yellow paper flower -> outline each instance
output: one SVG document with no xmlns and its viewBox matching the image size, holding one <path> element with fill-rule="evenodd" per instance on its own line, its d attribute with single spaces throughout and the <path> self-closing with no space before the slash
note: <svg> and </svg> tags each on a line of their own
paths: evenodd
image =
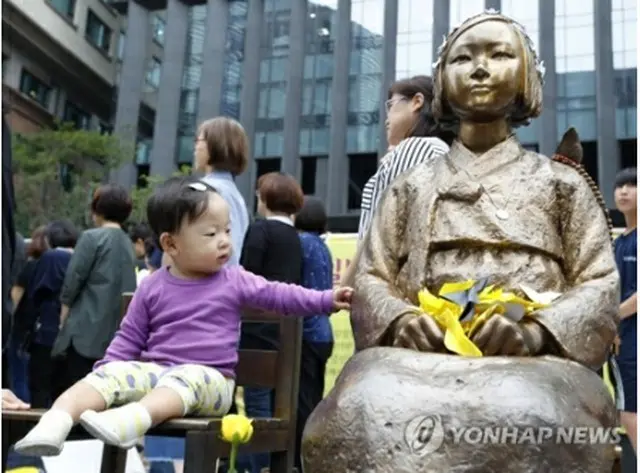
<svg viewBox="0 0 640 473">
<path fill-rule="evenodd" d="M 236 444 L 240 443 L 245 444 L 251 439 L 253 432 L 252 420 L 242 415 L 232 414 L 222 417 L 221 430 L 221 435 L 224 441 Z"/>
<path fill-rule="evenodd" d="M 437 296 L 425 289 L 421 291 L 418 295 L 421 310 L 433 318 L 445 334 L 444 344 L 449 351 L 464 356 L 482 357 L 482 353 L 470 339 L 483 323 L 495 314 L 500 314 L 517 323 L 525 316 L 531 316 L 535 311 L 548 306 L 548 298 L 538 297 L 532 298 L 526 290 L 524 298 L 513 292 L 506 292 L 501 288 L 493 286 L 484 287 L 484 283 L 470 280 L 462 282 L 444 284 Z"/>
</svg>

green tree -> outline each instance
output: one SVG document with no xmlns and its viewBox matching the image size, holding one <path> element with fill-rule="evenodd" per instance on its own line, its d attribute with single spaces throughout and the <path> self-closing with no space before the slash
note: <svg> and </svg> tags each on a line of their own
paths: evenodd
<svg viewBox="0 0 640 473">
<path fill-rule="evenodd" d="M 143 186 L 133 189 L 131 193 L 133 204 L 133 209 L 129 220 L 133 222 L 147 222 L 146 209 L 147 201 L 159 184 L 163 183 L 166 179 L 160 176 L 149 176 L 143 175 L 141 179 L 143 184 Z M 189 166 L 182 166 L 179 170 L 173 173 L 173 176 L 183 176 L 190 175 L 191 171 Z"/>
<path fill-rule="evenodd" d="M 89 205 L 94 189 L 107 179 L 109 171 L 118 167 L 133 156 L 133 147 L 125 144 L 116 135 L 103 135 L 96 131 L 77 130 L 64 123 L 55 130 L 48 130 L 27 134 L 14 134 L 12 142 L 15 190 L 17 207 L 16 212 L 16 228 L 26 235 L 37 226 L 55 219 L 68 219 L 80 228 L 87 228 L 90 224 Z"/>
</svg>

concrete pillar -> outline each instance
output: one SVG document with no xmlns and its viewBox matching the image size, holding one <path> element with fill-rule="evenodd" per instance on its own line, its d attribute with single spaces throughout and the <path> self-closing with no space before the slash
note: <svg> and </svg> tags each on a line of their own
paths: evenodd
<svg viewBox="0 0 640 473">
<path fill-rule="evenodd" d="M 379 156 L 383 156 L 386 152 L 387 148 L 385 120 L 386 120 L 386 109 L 385 105 L 388 89 L 395 79 L 396 60 L 398 25 L 398 0 L 385 0 L 384 34 L 383 53 L 383 68 L 379 115 L 379 141 L 378 152 Z"/>
<path fill-rule="evenodd" d="M 225 50 L 228 22 L 229 7 L 227 0 L 207 0 L 207 7 L 206 31 L 204 45 L 204 59 L 202 69 L 202 77 L 207 79 L 205 83 L 200 87 L 197 121 L 198 126 L 202 121 L 220 115 L 225 59 Z"/>
<path fill-rule="evenodd" d="M 115 132 L 125 144 L 131 147 L 131 154 L 128 160 L 118 169 L 111 173 L 110 180 L 130 188 L 135 186 L 137 178 L 137 170 L 134 162 L 140 104 L 147 63 L 147 50 L 150 27 L 149 15 L 148 11 L 134 0 L 129 0 L 126 37 L 127 45 L 124 51 L 117 97 L 115 123 Z"/>
<path fill-rule="evenodd" d="M 302 97 L 304 73 L 305 45 L 305 28 L 307 24 L 307 0 L 292 0 L 290 24 L 289 57 L 289 68 L 286 78 L 286 95 L 283 140 L 283 157 L 281 165 L 281 170 L 294 176 L 299 174 L 301 168 L 299 158 L 300 125 L 302 112 Z"/>
<path fill-rule="evenodd" d="M 612 0 L 593 0 L 595 21 L 594 22 L 595 59 L 597 118 L 596 122 L 598 159 L 598 184 L 603 194 L 608 207 L 615 208 L 613 196 L 615 185 L 615 177 L 620 167 L 620 159 L 618 146 L 616 138 L 616 101 L 614 89 L 615 84 L 612 48 Z"/>
<path fill-rule="evenodd" d="M 166 177 L 170 176 L 176 170 L 177 139 L 182 79 L 186 49 L 189 20 L 189 8 L 179 0 L 168 0 L 167 7 L 167 21 L 165 37 L 171 39 L 165 42 L 164 55 L 162 64 L 155 119 L 154 131 L 150 162 L 150 174 Z"/>
<path fill-rule="evenodd" d="M 351 0 L 339 0 L 337 13 L 338 17 L 334 55 L 335 71 L 344 71 L 334 75 L 331 93 L 332 110 L 330 128 L 330 145 L 328 165 L 327 200 L 327 213 L 333 216 L 346 213 L 349 166 L 348 158 L 346 152 L 346 145 L 348 121 L 349 70 L 351 46 Z"/>
<path fill-rule="evenodd" d="M 433 30 L 432 53 L 433 63 L 438 59 L 438 49 L 443 42 L 444 38 L 449 33 L 450 15 L 450 4 L 449 0 L 434 0 L 433 15 Z"/>
<path fill-rule="evenodd" d="M 549 1 L 539 0 L 538 5 L 539 49 L 538 53 L 545 66 L 546 71 L 543 95 L 543 110 L 541 116 L 537 119 L 539 148 L 540 153 L 546 156 L 552 156 L 558 144 L 557 132 L 557 84 L 555 42 L 555 1 Z"/>
<path fill-rule="evenodd" d="M 258 110 L 259 90 L 258 90 L 260 67 L 260 43 L 264 13 L 264 0 L 250 0 L 249 5 L 245 41 L 245 52 L 243 64 L 243 85 L 241 95 L 240 121 L 244 127 L 250 143 L 250 163 L 246 172 L 236 178 L 236 184 L 248 203 L 253 201 L 253 188 L 256 172 L 256 166 L 254 158 L 253 149 L 255 130 L 255 123 Z"/>
</svg>

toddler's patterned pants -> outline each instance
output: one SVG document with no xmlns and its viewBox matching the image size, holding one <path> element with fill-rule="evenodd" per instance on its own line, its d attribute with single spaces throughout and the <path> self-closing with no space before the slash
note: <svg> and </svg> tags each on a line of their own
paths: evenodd
<svg viewBox="0 0 640 473">
<path fill-rule="evenodd" d="M 108 408 L 114 405 L 120 405 L 138 401 L 155 388 L 164 387 L 173 390 L 181 397 L 184 407 L 184 415 L 211 416 L 220 416 L 226 414 L 231 407 L 235 383 L 233 379 L 225 378 L 217 369 L 194 364 L 181 365 L 168 367 L 146 362 L 114 361 L 101 366 L 86 376 L 84 380 L 97 390 L 103 396 Z"/>
</svg>

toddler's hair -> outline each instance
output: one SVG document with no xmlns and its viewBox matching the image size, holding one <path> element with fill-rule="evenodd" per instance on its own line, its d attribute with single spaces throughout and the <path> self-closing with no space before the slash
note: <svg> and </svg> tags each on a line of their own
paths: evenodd
<svg viewBox="0 0 640 473">
<path fill-rule="evenodd" d="M 185 220 L 190 223 L 197 219 L 206 211 L 210 194 L 216 190 L 194 176 L 170 178 L 157 188 L 147 203 L 147 219 L 151 228 L 154 232 L 156 245 L 160 248 L 159 238 L 161 234 L 166 233 L 174 234 L 178 232 Z"/>
<path fill-rule="evenodd" d="M 619 188 L 625 185 L 630 185 L 637 186 L 637 170 L 634 166 L 634 168 L 626 168 L 622 170 L 617 174 L 615 182 L 615 188 Z"/>
</svg>

